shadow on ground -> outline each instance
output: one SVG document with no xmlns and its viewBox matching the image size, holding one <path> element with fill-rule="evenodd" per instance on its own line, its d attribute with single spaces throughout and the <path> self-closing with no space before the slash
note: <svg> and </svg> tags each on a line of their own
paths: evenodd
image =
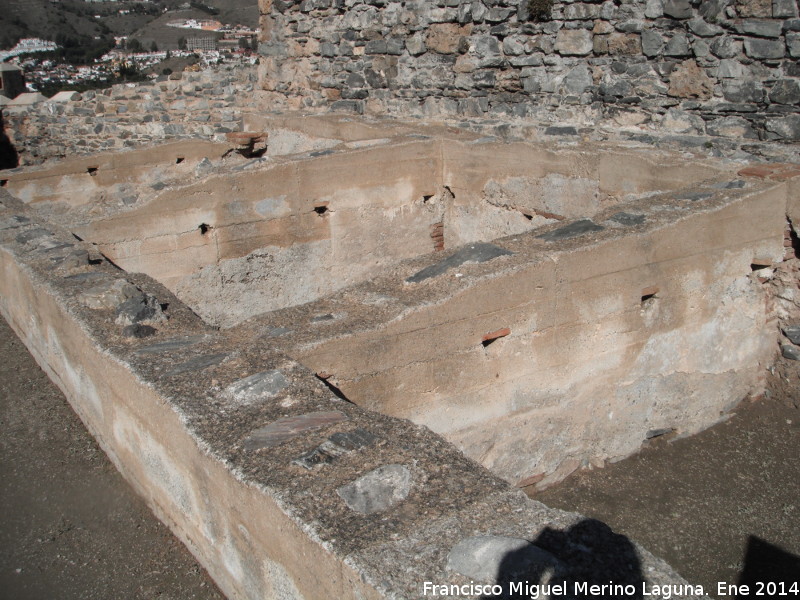
<svg viewBox="0 0 800 600">
<path fill-rule="evenodd" d="M 800 586 L 800 557 L 786 551 L 755 536 L 749 536 L 743 567 L 738 580 L 738 586 L 748 585 L 748 594 L 739 594 L 738 598 L 776 597 L 786 594 L 790 597 L 799 595 L 798 586 Z"/>
<path fill-rule="evenodd" d="M 547 505 L 579 513 L 601 520 L 663 559 L 691 584 L 702 585 L 710 597 L 731 597 L 718 594 L 718 583 L 733 585 L 760 582 L 796 582 L 800 571 L 800 386 L 800 363 L 781 359 L 768 375 L 768 390 L 763 398 L 743 401 L 728 420 L 691 438 L 651 441 L 639 454 L 601 469 L 577 473 L 560 484 L 531 496 Z"/>
<path fill-rule="evenodd" d="M 570 597 L 587 595 L 584 591 L 594 585 L 603 586 L 613 582 L 613 587 L 603 594 L 603 598 L 634 600 L 641 600 L 644 580 L 639 559 L 634 546 L 626 536 L 614 533 L 606 524 L 594 519 L 585 519 L 565 531 L 547 528 L 533 541 L 532 546 L 544 550 L 556 559 L 552 562 L 533 560 L 530 548 L 524 548 L 507 554 L 501 561 L 495 584 L 499 584 L 503 591 L 502 595 L 484 596 L 482 600 L 513 598 L 530 598 L 541 593 L 541 597 Z"/>
</svg>

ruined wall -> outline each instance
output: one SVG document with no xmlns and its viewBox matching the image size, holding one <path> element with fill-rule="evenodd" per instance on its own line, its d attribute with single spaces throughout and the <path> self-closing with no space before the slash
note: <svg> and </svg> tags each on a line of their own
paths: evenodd
<svg viewBox="0 0 800 600">
<path fill-rule="evenodd" d="M 68 102 L 47 102 L 24 106 L 7 106 L 2 109 L 6 133 L 18 153 L 21 165 L 37 164 L 47 159 L 116 150 L 169 140 L 194 137 L 209 140 L 224 140 L 224 133 L 241 130 L 241 113 L 251 105 L 256 76 L 254 67 L 225 67 L 194 73 L 177 73 L 160 81 L 118 85 L 103 90 L 84 92 L 79 100 Z"/>
<path fill-rule="evenodd" d="M 655 127 L 665 131 L 768 140 L 800 140 L 800 67 L 800 22 L 796 0 L 619 0 L 554 3 L 549 17 L 538 18 L 530 13 L 528 0 L 429 1 L 349 0 L 262 0 L 261 85 L 293 108 L 330 106 L 359 112 L 506 118 L 515 117 L 590 123 L 609 118 L 613 125 Z"/>
</svg>

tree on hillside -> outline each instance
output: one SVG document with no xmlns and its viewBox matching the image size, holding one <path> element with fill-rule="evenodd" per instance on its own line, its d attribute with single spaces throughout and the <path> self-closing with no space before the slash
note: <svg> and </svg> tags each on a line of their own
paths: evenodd
<svg viewBox="0 0 800 600">
<path fill-rule="evenodd" d="M 132 38 L 127 41 L 126 48 L 133 52 L 141 52 L 142 48 L 141 42 L 137 38 Z"/>
<path fill-rule="evenodd" d="M 157 52 L 158 50 L 158 46 L 156 42 L 157 41 L 153 41 L 150 46 L 150 51 L 153 52 Z"/>
</svg>

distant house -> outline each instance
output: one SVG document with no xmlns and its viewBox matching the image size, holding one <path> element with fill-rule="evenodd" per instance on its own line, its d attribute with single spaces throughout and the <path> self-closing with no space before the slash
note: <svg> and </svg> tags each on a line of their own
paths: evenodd
<svg viewBox="0 0 800 600">
<path fill-rule="evenodd" d="M 25 86 L 24 75 L 22 69 L 16 65 L 4 63 L 0 63 L 0 95 L 12 99 L 27 91 Z"/>
</svg>

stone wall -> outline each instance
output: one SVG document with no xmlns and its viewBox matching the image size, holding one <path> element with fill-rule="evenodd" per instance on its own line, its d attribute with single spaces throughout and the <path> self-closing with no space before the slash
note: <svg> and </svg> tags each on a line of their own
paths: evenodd
<svg viewBox="0 0 800 600">
<path fill-rule="evenodd" d="M 84 92 L 79 99 L 68 102 L 45 102 L 23 106 L 5 106 L 3 110 L 6 133 L 18 153 L 21 165 L 40 163 L 45 159 L 115 150 L 183 138 L 197 138 L 222 141 L 226 132 L 241 130 L 241 111 L 251 104 L 257 74 L 253 67 L 225 66 L 200 72 L 177 73 L 153 82 L 117 85 L 103 90 Z"/>
<path fill-rule="evenodd" d="M 528 0 L 412 0 L 262 0 L 261 86 L 293 108 L 329 107 L 359 112 L 471 117 L 532 118 L 549 122 L 598 123 L 607 118 L 614 126 L 652 128 L 670 132 L 765 140 L 800 140 L 800 66 L 800 22 L 796 0 L 659 0 L 555 1 L 547 18 L 532 16 Z"/>
</svg>

